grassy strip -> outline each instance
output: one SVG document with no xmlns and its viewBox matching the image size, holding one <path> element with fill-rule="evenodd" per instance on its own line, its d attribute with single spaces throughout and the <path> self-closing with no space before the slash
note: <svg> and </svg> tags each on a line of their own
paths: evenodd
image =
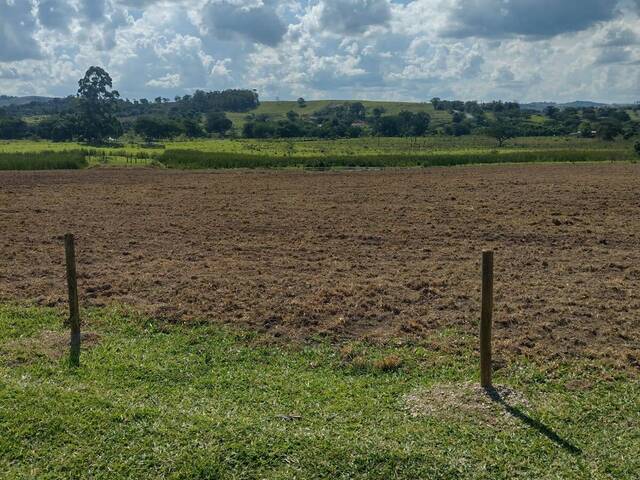
<svg viewBox="0 0 640 480">
<path fill-rule="evenodd" d="M 472 151 L 445 153 L 421 154 L 328 155 L 318 156 L 279 156 L 218 152 L 204 152 L 196 150 L 176 149 L 168 149 L 157 159 L 170 168 L 207 168 L 211 169 L 230 168 L 283 168 L 292 167 L 307 168 L 372 167 L 410 167 L 449 166 L 471 164 L 516 163 L 565 162 L 591 162 L 632 160 L 632 153 L 622 150 L 550 150 L 528 151 Z"/>
<path fill-rule="evenodd" d="M 88 153 L 83 150 L 72 150 L 68 151 L 46 151 L 26 153 L 0 153 L 0 170 L 41 170 L 64 169 L 79 169 L 88 166 L 86 157 Z"/>
<path fill-rule="evenodd" d="M 166 325 L 113 310 L 84 312 L 84 330 L 99 339 L 82 352 L 82 367 L 72 372 L 61 355 L 67 349 L 62 314 L 50 309 L 0 306 L 0 478 L 187 478 L 373 478 L 380 479 L 635 478 L 640 466 L 638 447 L 640 385 L 632 378 L 602 366 L 576 363 L 534 365 L 522 359 L 497 371 L 496 382 L 509 385 L 527 400 L 526 404 L 512 407 L 477 405 L 458 395 L 477 379 L 474 340 L 450 331 L 437 333 L 423 346 L 376 347 L 357 343 L 341 350 L 324 342 L 311 347 L 279 347 L 265 345 L 253 336 L 210 326 Z M 408 398 L 419 397 L 425 391 L 425 415 L 411 416 Z M 453 337 L 458 349 L 433 347 L 449 345 Z"/>
<path fill-rule="evenodd" d="M 434 136 L 421 137 L 417 139 L 404 137 L 341 139 L 324 140 L 318 139 L 195 139 L 170 141 L 165 144 L 167 149 L 182 149 L 206 152 L 220 152 L 283 157 L 288 155 L 316 157 L 362 155 L 425 155 L 429 153 L 451 153 L 488 152 L 495 149 L 496 141 L 487 137 L 473 135 L 458 137 Z M 633 141 L 622 141 L 608 142 L 597 139 L 585 139 L 573 137 L 523 137 L 511 140 L 501 151 L 562 150 L 624 150 L 633 151 Z M 56 151 L 87 149 L 86 145 L 69 142 L 58 143 L 43 141 L 0 141 L 0 152 L 17 153 L 23 152 Z M 145 156 L 155 157 L 162 153 L 162 148 L 146 148 L 140 145 L 130 145 L 119 147 L 91 147 L 91 151 L 105 151 L 107 156 L 127 156 L 140 153 Z"/>
</svg>

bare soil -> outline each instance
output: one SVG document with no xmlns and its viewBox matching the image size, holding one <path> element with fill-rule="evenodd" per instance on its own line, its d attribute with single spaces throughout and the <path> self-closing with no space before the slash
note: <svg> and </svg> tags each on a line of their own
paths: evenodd
<svg viewBox="0 0 640 480">
<path fill-rule="evenodd" d="M 0 172 L 0 300 L 30 300 L 47 306 L 65 303 L 63 233 L 75 232 L 82 305 L 127 304 L 165 321 L 212 321 L 244 326 L 283 340 L 304 340 L 323 334 L 333 339 L 408 340 L 427 337 L 445 329 L 475 334 L 478 325 L 481 249 L 492 248 L 496 256 L 495 340 L 498 351 L 548 359 L 567 356 L 605 359 L 624 368 L 640 368 L 640 165 L 629 164 L 493 166 L 352 172 L 251 171 L 191 172 L 148 169 L 94 169 L 64 172 Z"/>
</svg>

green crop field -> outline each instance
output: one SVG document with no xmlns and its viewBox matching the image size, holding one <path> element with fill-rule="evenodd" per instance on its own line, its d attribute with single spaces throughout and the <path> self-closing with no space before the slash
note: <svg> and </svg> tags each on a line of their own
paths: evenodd
<svg viewBox="0 0 640 480">
<path fill-rule="evenodd" d="M 469 163 L 620 161 L 634 160 L 633 141 L 618 140 L 614 142 L 574 137 L 524 137 L 511 140 L 502 148 L 497 148 L 495 140 L 482 136 L 429 136 L 414 138 L 392 138 L 370 137 L 351 139 L 321 140 L 315 139 L 211 139 L 180 141 L 170 141 L 152 148 L 134 144 L 112 147 L 94 148 L 71 142 L 59 143 L 44 141 L 0 141 L 0 169 L 64 168 L 64 160 L 83 151 L 87 157 L 87 164 L 77 164 L 76 169 L 86 165 L 119 166 L 141 166 L 150 164 L 189 168 L 285 167 L 316 166 L 410 166 L 453 165 Z M 50 163 L 57 153 L 61 161 Z"/>
<path fill-rule="evenodd" d="M 158 159 L 163 165 L 174 168 L 290 168 L 294 167 L 311 168 L 334 168 L 365 167 L 369 168 L 449 166 L 471 164 L 516 163 L 581 162 L 623 161 L 633 159 L 631 152 L 610 150 L 506 150 L 498 152 L 467 151 L 439 152 L 428 154 L 380 154 L 301 156 L 248 155 L 244 154 L 178 149 L 167 150 Z"/>
<path fill-rule="evenodd" d="M 423 346 L 377 347 L 356 342 L 339 348 L 328 344 L 282 347 L 262 345 L 254 335 L 212 326 L 184 327 L 136 317 L 115 309 L 84 312 L 86 337 L 79 370 L 68 368 L 63 315 L 57 310 L 0 305 L 0 477 L 8 479 L 47 478 L 163 478 L 186 479 L 223 478 L 464 478 L 475 479 L 550 478 L 633 479 L 640 470 L 639 439 L 640 384 L 617 371 L 581 362 L 534 364 L 523 358 L 497 371 L 496 380 L 502 400 L 492 399 L 478 389 L 473 339 L 454 331 L 439 331 Z M 454 354 L 432 347 L 455 335 L 461 352 Z"/>
<path fill-rule="evenodd" d="M 35 153 L 45 151 L 51 151 L 55 152 L 73 150 L 78 150 L 84 148 L 81 144 L 74 142 L 61 142 L 41 141 L 19 140 L 0 140 L 0 153 Z"/>
<path fill-rule="evenodd" d="M 414 138 L 390 137 L 367 137 L 351 139 L 322 140 L 316 139 L 207 139 L 164 142 L 161 148 L 145 148 L 141 145 L 128 144 L 123 147 L 107 148 L 89 148 L 110 153 L 121 151 L 136 154 L 143 152 L 151 156 L 160 155 L 164 149 L 184 149 L 208 152 L 245 153 L 259 153 L 267 155 L 284 155 L 292 153 L 306 155 L 333 154 L 406 153 L 420 151 L 428 152 L 439 151 L 496 150 L 497 146 L 495 140 L 484 136 L 463 136 L 459 137 L 439 136 L 429 136 Z M 547 150 L 577 149 L 584 150 L 629 150 L 633 148 L 633 141 L 618 140 L 611 142 L 598 139 L 586 139 L 575 137 L 523 137 L 509 140 L 504 149 Z M 84 145 L 73 142 L 61 142 L 18 140 L 0 142 L 0 152 L 12 153 L 88 149 Z"/>
<path fill-rule="evenodd" d="M 458 137 L 436 136 L 412 138 L 391 137 L 393 138 L 369 137 L 353 139 L 319 140 L 311 139 L 299 139 L 287 140 L 283 139 L 265 140 L 247 139 L 168 142 L 165 145 L 167 149 L 180 149 L 197 150 L 205 152 L 238 153 L 273 155 L 329 155 L 390 154 L 474 151 L 485 151 L 496 150 L 496 140 L 482 136 L 466 136 Z M 567 149 L 629 151 L 633 148 L 633 142 L 625 141 L 608 142 L 597 139 L 584 139 L 576 137 L 525 137 L 508 141 L 504 150 L 563 150 Z"/>
</svg>

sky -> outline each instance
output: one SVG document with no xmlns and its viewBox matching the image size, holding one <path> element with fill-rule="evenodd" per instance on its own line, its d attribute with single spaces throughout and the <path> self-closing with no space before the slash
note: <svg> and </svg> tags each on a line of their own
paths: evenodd
<svg viewBox="0 0 640 480">
<path fill-rule="evenodd" d="M 640 0 L 197 0 L 0 0 L 0 95 L 64 95 L 75 94 L 78 80 L 91 65 L 103 66 L 111 75 L 122 98 L 171 98 L 201 89 L 256 88 L 262 99 L 361 99 L 427 101 L 433 97 L 467 100 L 565 101 L 582 100 L 633 102 L 640 100 Z"/>
</svg>

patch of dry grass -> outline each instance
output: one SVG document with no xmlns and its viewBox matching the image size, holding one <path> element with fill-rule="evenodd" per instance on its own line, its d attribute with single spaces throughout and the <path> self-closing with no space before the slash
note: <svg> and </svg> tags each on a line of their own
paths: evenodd
<svg viewBox="0 0 640 480">
<path fill-rule="evenodd" d="M 427 416 L 431 417 L 446 418 L 453 420 L 463 420 L 473 416 L 484 423 L 493 424 L 499 419 L 506 419 L 512 417 L 504 407 L 502 402 L 512 407 L 529 407 L 530 403 L 522 394 L 506 386 L 495 386 L 493 391 L 487 391 L 476 383 L 466 382 L 468 383 L 438 384 L 426 389 L 416 391 L 405 396 L 405 401 L 408 412 L 413 417 Z"/>
<path fill-rule="evenodd" d="M 0 357 L 4 358 L 4 363 L 10 366 L 22 365 L 35 363 L 37 360 L 44 359 L 54 362 L 58 361 L 69 352 L 69 335 L 65 332 L 46 330 L 34 336 L 15 339 L 6 343 L 0 351 Z M 92 332 L 83 332 L 81 338 L 82 349 L 87 349 L 96 346 L 100 340 L 100 336 Z"/>
<path fill-rule="evenodd" d="M 398 370 L 402 365 L 403 361 L 399 356 L 391 354 L 393 355 L 387 355 L 381 358 L 374 361 L 372 365 L 375 369 L 386 372 Z"/>
</svg>

